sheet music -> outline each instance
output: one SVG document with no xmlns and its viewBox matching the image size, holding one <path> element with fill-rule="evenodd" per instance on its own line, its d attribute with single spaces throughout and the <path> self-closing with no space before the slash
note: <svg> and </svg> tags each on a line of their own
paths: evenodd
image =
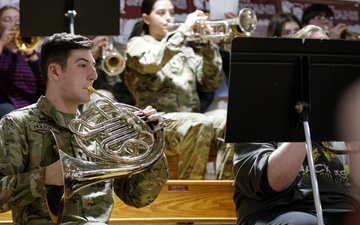
<svg viewBox="0 0 360 225">
<path fill-rule="evenodd" d="M 239 8 L 239 0 L 210 0 L 210 20 L 219 20 L 226 19 L 225 17 L 225 13 L 229 12 L 233 12 L 236 16 L 238 14 Z"/>
</svg>

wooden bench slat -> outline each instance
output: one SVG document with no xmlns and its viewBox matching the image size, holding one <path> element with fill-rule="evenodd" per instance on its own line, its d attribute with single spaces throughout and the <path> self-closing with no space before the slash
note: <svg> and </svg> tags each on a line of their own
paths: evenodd
<svg viewBox="0 0 360 225">
<path fill-rule="evenodd" d="M 122 201 L 116 198 L 115 204 L 109 224 L 125 224 L 122 222 L 141 224 L 139 223 L 149 224 L 149 222 L 164 223 L 174 222 L 173 223 L 211 222 L 211 224 L 235 224 L 236 220 L 235 207 L 232 197 L 233 193 L 232 181 L 208 180 L 169 180 L 156 200 L 150 205 L 139 209 L 125 205 Z M 0 224 L 11 224 L 11 212 L 0 213 Z"/>
</svg>

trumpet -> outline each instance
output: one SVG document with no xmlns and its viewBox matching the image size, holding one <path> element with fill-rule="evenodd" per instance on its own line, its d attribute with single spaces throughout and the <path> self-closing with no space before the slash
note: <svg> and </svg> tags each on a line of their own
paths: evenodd
<svg viewBox="0 0 360 225">
<path fill-rule="evenodd" d="M 359 40 L 360 38 L 360 33 L 358 32 L 351 31 L 348 29 L 346 29 L 346 31 L 345 29 L 341 35 L 341 38 L 344 39 L 350 39 Z M 324 28 L 323 26 L 323 29 L 328 36 L 330 34 L 330 30 L 329 27 L 325 26 Z M 350 37 L 352 38 L 349 38 Z"/>
<path fill-rule="evenodd" d="M 212 40 L 216 42 L 223 41 L 227 41 L 231 40 L 234 36 L 251 36 L 252 32 L 256 29 L 257 19 L 255 12 L 251 9 L 247 8 L 244 8 L 239 11 L 237 18 L 225 20 L 211 21 L 207 21 L 201 20 L 197 21 L 197 31 L 193 31 L 192 35 L 186 39 L 192 41 L 197 40 Z M 169 23 L 167 27 L 172 28 L 182 25 L 184 23 Z M 213 28 L 213 33 L 207 34 L 206 30 L 206 26 L 209 26 Z"/>
<path fill-rule="evenodd" d="M 39 41 L 39 37 L 38 36 L 24 37 L 21 36 L 19 31 L 18 31 L 15 36 L 15 44 L 18 49 L 22 52 L 34 50 L 38 45 Z"/>
<path fill-rule="evenodd" d="M 60 223 L 63 217 L 67 199 L 85 187 L 99 183 L 109 179 L 138 173 L 143 171 L 154 163 L 163 155 L 164 145 L 164 133 L 162 128 L 168 125 L 168 120 L 163 120 L 153 128 L 139 113 L 140 109 L 129 105 L 118 103 L 108 98 L 90 86 L 88 90 L 100 96 L 100 98 L 94 101 L 92 106 L 78 117 L 72 120 L 69 125 L 70 130 L 74 133 L 75 140 L 85 155 L 89 160 L 84 160 L 70 156 L 59 148 L 54 133 L 52 132 L 54 150 L 58 152 L 62 167 L 64 182 L 64 186 L 62 190 L 62 197 L 53 201 L 49 201 L 50 198 L 46 198 L 47 207 L 51 218 L 55 224 Z M 96 150 L 88 148 L 89 146 L 97 146 Z M 54 199 L 54 193 L 50 199 Z"/>
<path fill-rule="evenodd" d="M 126 61 L 124 57 L 114 48 L 112 40 L 110 43 L 109 50 L 102 49 L 102 56 L 103 58 L 101 66 L 103 70 L 107 75 L 111 76 L 115 76 L 121 74 L 125 69 L 126 65 Z"/>
<path fill-rule="evenodd" d="M 341 37 L 344 38 L 346 38 L 348 36 L 354 37 L 351 39 L 356 39 L 356 40 L 360 39 L 360 32 L 357 32 L 351 31 L 347 29 L 342 33 Z"/>
</svg>

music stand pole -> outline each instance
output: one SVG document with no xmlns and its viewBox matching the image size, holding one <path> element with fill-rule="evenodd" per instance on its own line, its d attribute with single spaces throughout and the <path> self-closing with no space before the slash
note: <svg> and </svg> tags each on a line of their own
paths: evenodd
<svg viewBox="0 0 360 225">
<path fill-rule="evenodd" d="M 70 22 L 69 24 L 70 28 L 70 33 L 72 34 L 76 33 L 74 31 L 74 18 L 76 15 L 76 11 L 74 10 L 68 10 L 67 14 L 66 12 L 65 15 L 66 16 L 69 18 Z"/>
<path fill-rule="evenodd" d="M 306 112 L 302 111 L 303 117 L 303 122 L 304 132 L 306 140 L 306 146 L 307 158 L 310 171 L 310 175 L 313 193 L 314 201 L 316 212 L 317 217 L 318 225 L 322 225 L 324 224 L 323 220 L 322 209 L 319 191 L 314 162 L 312 151 L 313 147 L 312 146 L 312 142 L 309 125 L 308 121 L 307 114 Z"/>
<path fill-rule="evenodd" d="M 306 144 L 307 162 L 308 160 L 309 169 L 314 201 L 316 212 L 317 217 L 318 225 L 324 225 L 323 220 L 322 209 L 319 191 L 317 179 L 314 162 L 312 150 L 313 150 L 309 124 L 309 117 L 308 117 L 310 109 L 310 91 L 309 76 L 310 78 L 309 70 L 310 60 L 308 56 L 299 56 L 295 58 L 295 63 L 297 66 L 298 77 L 297 75 L 298 82 L 297 89 L 298 89 L 297 96 L 298 101 L 296 102 L 295 107 L 296 112 L 300 114 L 303 125 Z"/>
</svg>

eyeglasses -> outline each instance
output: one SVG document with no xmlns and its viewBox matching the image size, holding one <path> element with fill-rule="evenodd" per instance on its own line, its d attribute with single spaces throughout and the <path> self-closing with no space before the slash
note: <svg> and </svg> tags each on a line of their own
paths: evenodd
<svg viewBox="0 0 360 225">
<path fill-rule="evenodd" d="M 312 18 L 319 21 L 327 20 L 332 21 L 334 20 L 334 17 L 331 16 L 317 15 Z"/>
</svg>

